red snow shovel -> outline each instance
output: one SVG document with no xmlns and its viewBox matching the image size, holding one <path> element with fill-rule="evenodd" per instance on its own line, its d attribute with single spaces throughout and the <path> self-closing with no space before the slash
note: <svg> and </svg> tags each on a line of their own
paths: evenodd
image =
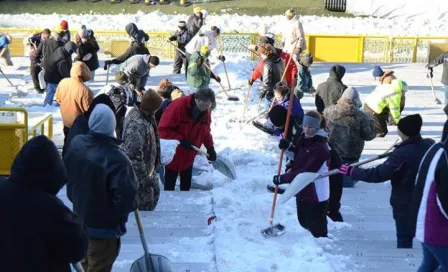
<svg viewBox="0 0 448 272">
<path fill-rule="evenodd" d="M 130 272 L 174 272 L 175 270 L 170 260 L 164 256 L 155 254 L 152 254 L 149 252 L 140 216 L 138 208 L 134 212 L 136 221 L 144 251 L 144 255 L 138 259 L 133 263 L 131 267 Z"/>
</svg>

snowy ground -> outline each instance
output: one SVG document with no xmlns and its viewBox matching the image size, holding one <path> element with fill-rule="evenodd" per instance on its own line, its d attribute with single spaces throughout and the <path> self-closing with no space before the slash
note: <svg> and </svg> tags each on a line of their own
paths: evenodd
<svg viewBox="0 0 448 272">
<path fill-rule="evenodd" d="M 272 199 L 272 194 L 266 192 L 266 186 L 276 172 L 279 152 L 277 145 L 278 139 L 267 136 L 250 125 L 229 122 L 242 116 L 244 96 L 247 91 L 246 85 L 249 74 L 255 64 L 244 58 L 228 58 L 227 64 L 232 88 L 243 87 L 229 93 L 239 96 L 240 102 L 227 101 L 221 93 L 218 97 L 218 107 L 213 113 L 212 131 L 217 151 L 231 159 L 237 168 L 237 180 L 231 181 L 212 169 L 202 157 L 198 157 L 196 165 L 207 171 L 194 179 L 197 182 L 206 185 L 212 184 L 213 209 L 218 219 L 212 228 L 214 239 L 210 242 L 215 247 L 203 247 L 207 250 L 214 250 L 217 271 L 349 271 L 352 266 L 351 259 L 335 248 L 331 239 L 315 239 L 298 225 L 293 201 L 277 208 L 276 220 L 288 227 L 284 236 L 269 240 L 262 239 L 260 229 L 267 227 Z M 423 136 L 439 139 L 443 123 L 446 119 L 441 106 L 434 106 L 428 80 L 425 75 L 424 64 L 406 65 L 396 64 L 382 67 L 386 69 L 393 69 L 398 77 L 407 81 L 409 88 L 404 115 L 420 113 L 424 121 L 422 132 Z M 27 69 L 29 60 L 24 58 L 12 58 L 16 66 L 2 68 L 14 84 L 18 85 L 21 92 L 29 92 L 24 98 L 13 97 L 6 104 L 23 106 L 40 104 L 43 100 L 43 95 L 33 94 Z M 343 80 L 346 85 L 357 87 L 363 101 L 373 89 L 375 83 L 371 75 L 373 65 L 359 64 L 348 64 L 346 74 Z M 153 70 L 148 85 L 154 88 L 162 78 L 168 78 L 181 88 L 186 87 L 183 75 L 171 75 L 171 60 L 164 60 L 159 67 Z M 389 127 L 390 132 L 386 138 L 373 140 L 367 144 L 363 154 L 364 158 L 381 153 L 391 145 L 397 137 L 396 127 Z M 62 125 L 58 108 L 34 106 L 26 108 L 31 112 L 52 113 L 55 118 L 55 143 L 61 144 Z M 317 63 L 311 69 L 315 86 L 327 78 L 330 65 Z M 258 82 L 252 87 L 248 116 L 254 116 L 258 95 Z M 96 81 L 89 85 L 96 93 L 105 83 L 105 71 L 98 69 Z M 305 110 L 314 109 L 314 97 L 307 96 L 300 101 Z M 439 81 L 441 70 L 435 69 L 435 80 L 438 97 L 442 100 L 444 96 Z M 5 79 L 0 75 L 0 94 L 12 91 Z M 227 87 L 223 66 L 215 63 L 214 69 L 223 80 L 223 84 Z M 336 233 L 337 229 L 350 227 L 346 224 L 330 223 L 330 233 Z M 214 82 L 212 88 L 218 92 L 220 88 Z M 148 214 L 147 222 L 151 222 L 151 214 Z M 141 255 L 141 250 L 135 256 Z"/>
<path fill-rule="evenodd" d="M 389 19 L 385 19 L 370 17 L 342 18 L 318 16 L 305 16 L 301 17 L 305 33 L 311 34 L 333 34 L 407 36 L 443 36 L 447 35 L 448 15 L 448 7 L 445 0 L 438 0 L 444 2 L 444 6 L 433 10 L 438 12 L 438 16 L 432 13 L 427 17 L 418 16 L 403 18 L 399 16 Z M 44 15 L 27 13 L 14 15 L 6 14 L 0 14 L 0 28 L 31 28 L 38 29 L 49 28 L 54 29 L 61 20 L 68 20 L 71 30 L 77 30 L 84 24 L 96 31 L 101 30 L 118 30 L 123 31 L 126 24 L 133 22 L 146 31 L 175 31 L 179 20 L 187 20 L 189 15 L 182 14 L 176 15 L 169 15 L 158 12 L 146 13 L 142 11 L 135 14 L 104 15 L 89 13 L 78 15 L 68 15 L 60 14 Z M 208 15 L 207 24 L 220 26 L 225 33 L 237 32 L 244 33 L 257 33 L 260 25 L 264 24 L 274 33 L 281 34 L 285 21 L 284 16 L 252 16 L 223 14 L 225 15 Z M 364 3 L 356 5 L 362 15 L 370 10 L 363 9 Z M 357 0 L 358 3 L 366 0 Z M 28 22 L 33 22 L 32 27 Z M 433 6 L 426 5 L 432 9 Z"/>
</svg>

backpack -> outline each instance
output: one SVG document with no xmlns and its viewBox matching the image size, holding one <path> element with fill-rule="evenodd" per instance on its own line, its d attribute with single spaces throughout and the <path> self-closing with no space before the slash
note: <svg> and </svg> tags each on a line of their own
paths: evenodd
<svg viewBox="0 0 448 272">
<path fill-rule="evenodd" d="M 109 92 L 109 96 L 116 110 L 117 114 L 121 113 L 123 110 L 126 111 L 126 107 L 127 96 L 126 92 L 124 88 L 120 86 L 112 86 L 111 84 L 111 89 Z"/>
</svg>

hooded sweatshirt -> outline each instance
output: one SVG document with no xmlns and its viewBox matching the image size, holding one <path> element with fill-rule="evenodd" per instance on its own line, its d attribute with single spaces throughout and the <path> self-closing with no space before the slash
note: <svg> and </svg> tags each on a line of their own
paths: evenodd
<svg viewBox="0 0 448 272">
<path fill-rule="evenodd" d="M 149 64 L 150 55 L 135 55 L 126 60 L 122 65 L 122 71 L 128 76 L 129 80 L 130 83 L 134 83 L 138 80 L 146 76 L 148 76 L 150 71 Z"/>
<path fill-rule="evenodd" d="M 345 67 L 340 65 L 336 65 L 331 68 L 329 74 L 329 78 L 324 82 L 318 85 L 316 92 L 315 100 L 315 104 L 317 108 L 318 112 L 322 114 L 325 108 L 331 105 L 335 105 L 342 95 L 347 86 L 343 84 L 341 80 L 345 74 Z"/>
<path fill-rule="evenodd" d="M 70 271 L 70 263 L 75 263 L 81 260 L 87 253 L 87 237 L 82 220 L 67 207 L 61 201 L 56 195 L 66 182 L 66 174 L 65 167 L 54 143 L 45 136 L 37 136 L 25 143 L 13 162 L 9 179 L 5 182 L 0 183 L 0 215 L 2 219 L 0 226 L 0 261 L 2 265 L 2 271 Z M 24 261 L 23 256 L 29 251 L 33 252 Z"/>
<path fill-rule="evenodd" d="M 85 63 L 79 61 L 74 63 L 70 72 L 70 78 L 63 79 L 58 85 L 56 92 L 56 100 L 60 105 L 61 116 L 65 127 L 70 128 L 75 120 L 79 115 L 87 112 L 93 99 L 93 92 L 83 82 L 90 80 L 90 72 Z"/>
</svg>

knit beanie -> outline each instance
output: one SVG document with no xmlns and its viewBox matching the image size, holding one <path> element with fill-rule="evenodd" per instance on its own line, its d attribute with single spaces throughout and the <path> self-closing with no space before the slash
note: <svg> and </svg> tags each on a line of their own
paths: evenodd
<svg viewBox="0 0 448 272">
<path fill-rule="evenodd" d="M 354 104 L 359 108 L 363 107 L 362 106 L 362 104 L 358 91 L 354 88 L 352 87 L 348 87 L 343 93 L 341 97 L 341 98 L 353 103 Z"/>
<path fill-rule="evenodd" d="M 193 13 L 196 13 L 194 14 L 201 12 L 202 8 L 199 6 L 195 6 L 193 9 Z"/>
<path fill-rule="evenodd" d="M 156 56 L 151 56 L 149 59 L 149 63 L 155 66 L 159 65 L 159 61 L 160 62 L 158 57 Z"/>
<path fill-rule="evenodd" d="M 313 55 L 312 57 L 311 53 L 305 53 L 307 54 L 302 54 L 300 57 L 300 63 L 305 66 L 308 67 L 312 65 L 313 63 Z"/>
<path fill-rule="evenodd" d="M 420 134 L 421 129 L 423 120 L 422 121 L 422 117 L 418 114 L 413 114 L 415 115 L 409 115 L 399 120 L 398 125 L 397 124 L 399 131 L 400 131 L 405 135 L 409 137 L 414 137 Z"/>
<path fill-rule="evenodd" d="M 270 120 L 275 127 L 281 127 L 285 125 L 287 117 L 287 109 L 280 105 L 276 105 L 269 111 L 268 116 Z"/>
<path fill-rule="evenodd" d="M 91 113 L 88 122 L 89 130 L 95 133 L 111 137 L 115 137 L 116 119 L 115 115 L 111 108 L 106 105 L 102 104 L 97 104 Z"/>
<path fill-rule="evenodd" d="M 62 30 L 68 30 L 68 22 L 64 20 L 62 22 L 61 20 L 60 26 Z"/>
<path fill-rule="evenodd" d="M 285 12 L 285 15 L 287 18 L 291 18 L 295 16 L 295 11 L 291 8 L 289 9 Z"/>
<path fill-rule="evenodd" d="M 185 21 L 179 21 L 178 23 L 178 27 L 182 29 L 186 28 L 186 26 L 187 26 Z"/>
<path fill-rule="evenodd" d="M 375 66 L 373 70 L 373 77 L 379 77 L 383 76 L 384 72 L 380 66 Z"/>
<path fill-rule="evenodd" d="M 149 113 L 153 114 L 160 108 L 162 101 L 162 97 L 155 91 L 151 89 L 148 89 L 144 94 L 141 101 L 140 105 L 140 109 Z"/>
<path fill-rule="evenodd" d="M 208 46 L 206 45 L 202 45 L 200 49 L 200 52 L 202 56 L 206 55 L 208 52 Z"/>
</svg>

